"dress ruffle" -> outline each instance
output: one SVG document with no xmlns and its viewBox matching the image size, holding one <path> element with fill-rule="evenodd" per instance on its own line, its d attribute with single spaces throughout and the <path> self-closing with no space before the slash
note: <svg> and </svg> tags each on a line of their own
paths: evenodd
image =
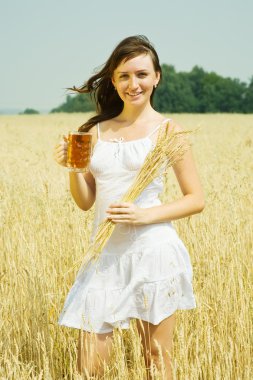
<svg viewBox="0 0 253 380">
<path fill-rule="evenodd" d="M 191 309 L 196 306 L 192 288 L 192 274 L 187 251 L 179 237 L 175 242 L 168 241 L 153 244 L 143 250 L 139 247 L 123 253 L 110 253 L 105 249 L 97 262 L 92 263 L 82 275 L 77 278 L 69 293 L 59 320 L 60 325 L 101 333 L 111 332 L 115 327 L 128 328 L 131 318 L 138 318 L 157 325 L 165 318 L 171 315 L 178 309 Z"/>
</svg>

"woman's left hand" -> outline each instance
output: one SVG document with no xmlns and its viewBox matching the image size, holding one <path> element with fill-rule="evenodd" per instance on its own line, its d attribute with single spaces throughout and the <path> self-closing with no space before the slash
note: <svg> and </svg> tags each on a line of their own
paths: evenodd
<svg viewBox="0 0 253 380">
<path fill-rule="evenodd" d="M 138 207 L 138 206 L 132 203 L 126 202 L 116 202 L 114 203 L 109 205 L 108 209 L 106 211 L 108 215 L 108 219 L 115 223 L 124 223 L 137 225 L 148 224 L 148 209 Z"/>
</svg>

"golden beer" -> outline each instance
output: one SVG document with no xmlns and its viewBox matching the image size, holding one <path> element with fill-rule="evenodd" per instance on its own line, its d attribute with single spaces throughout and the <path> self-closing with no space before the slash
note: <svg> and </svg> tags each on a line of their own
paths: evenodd
<svg viewBox="0 0 253 380">
<path fill-rule="evenodd" d="M 73 131 L 75 132 L 69 132 L 68 137 L 67 163 L 68 170 L 76 172 L 85 172 L 89 171 L 89 167 L 91 155 L 92 145 L 92 134 L 87 132 L 79 132 Z"/>
</svg>

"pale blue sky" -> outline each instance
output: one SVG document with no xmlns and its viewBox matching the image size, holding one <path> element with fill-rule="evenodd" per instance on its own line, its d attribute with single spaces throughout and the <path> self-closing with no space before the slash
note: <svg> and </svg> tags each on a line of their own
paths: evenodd
<svg viewBox="0 0 253 380">
<path fill-rule="evenodd" d="M 0 23 L 0 41 L 1 45 L 0 74 L 1 91 L 0 96 L 0 109 L 14 108 L 21 109 L 30 107 L 42 110 L 49 110 L 65 101 L 66 93 L 64 89 L 69 86 L 82 84 L 92 73 L 95 68 L 104 63 L 115 46 L 122 39 L 133 34 L 144 34 L 153 42 L 162 63 L 174 64 L 178 71 L 189 71 L 194 65 L 198 65 L 209 71 L 214 71 L 221 75 L 239 79 L 248 82 L 253 73 L 253 50 L 252 46 L 253 34 L 253 0 L 158 0 L 154 1 L 134 0 L 121 1 L 117 0 L 92 1 L 78 0 L 1 0 Z"/>
</svg>

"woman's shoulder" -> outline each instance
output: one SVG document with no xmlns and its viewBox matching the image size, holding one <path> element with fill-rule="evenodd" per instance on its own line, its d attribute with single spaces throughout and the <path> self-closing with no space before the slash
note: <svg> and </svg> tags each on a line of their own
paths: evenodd
<svg viewBox="0 0 253 380">
<path fill-rule="evenodd" d="M 173 119 L 172 118 L 168 118 L 169 127 L 175 132 L 180 132 L 184 131 L 184 129 L 181 124 L 182 123 L 179 123 Z"/>
<path fill-rule="evenodd" d="M 92 147 L 94 147 L 97 142 L 98 138 L 98 130 L 97 132 L 98 127 L 97 124 L 93 126 L 89 129 L 89 133 L 93 134 L 92 135 Z"/>
</svg>

